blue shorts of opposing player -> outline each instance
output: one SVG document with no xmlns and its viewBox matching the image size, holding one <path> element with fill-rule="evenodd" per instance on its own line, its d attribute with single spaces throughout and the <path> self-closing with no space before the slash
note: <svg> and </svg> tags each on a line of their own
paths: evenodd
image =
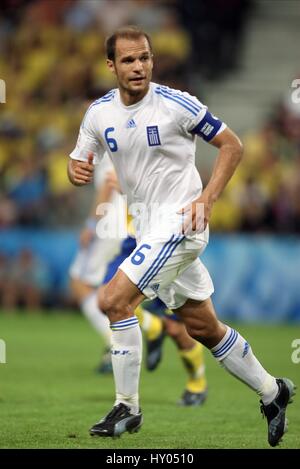
<svg viewBox="0 0 300 469">
<path fill-rule="evenodd" d="M 109 263 L 102 284 L 104 285 L 108 283 L 113 277 L 116 273 L 119 267 L 122 263 L 133 251 L 136 247 L 136 241 L 134 237 L 128 236 L 123 242 L 121 246 L 121 250 L 119 254 Z M 148 303 L 147 304 L 147 310 L 158 315 L 167 315 L 169 319 L 175 320 L 179 320 L 175 313 L 171 314 L 166 312 L 167 310 L 166 305 L 158 298 L 156 298 Z"/>
</svg>

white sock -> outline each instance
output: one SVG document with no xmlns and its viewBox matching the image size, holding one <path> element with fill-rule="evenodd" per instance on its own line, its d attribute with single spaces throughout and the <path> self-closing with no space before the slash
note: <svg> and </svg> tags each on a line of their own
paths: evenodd
<svg viewBox="0 0 300 469">
<path fill-rule="evenodd" d="M 249 344 L 237 331 L 227 326 L 227 330 L 225 335 L 221 341 L 216 346 L 211 349 L 212 353 L 225 369 L 245 383 L 251 388 L 257 392 L 265 405 L 269 404 L 276 396 L 278 391 L 278 386 L 275 378 L 266 371 L 255 357 Z"/>
<path fill-rule="evenodd" d="M 111 324 L 112 334 L 112 362 L 116 391 L 116 398 L 115 405 L 123 403 L 131 408 L 131 413 L 136 415 L 139 411 L 139 397 L 138 392 L 140 371 L 142 356 L 142 336 L 137 317 L 133 317 L 120 321 Z"/>
<path fill-rule="evenodd" d="M 85 298 L 81 305 L 81 309 L 85 316 L 89 321 L 97 332 L 103 337 L 105 341 L 107 346 L 110 346 L 111 340 L 111 332 L 108 319 L 106 315 L 99 309 L 98 303 L 97 292 L 93 292 Z"/>
</svg>

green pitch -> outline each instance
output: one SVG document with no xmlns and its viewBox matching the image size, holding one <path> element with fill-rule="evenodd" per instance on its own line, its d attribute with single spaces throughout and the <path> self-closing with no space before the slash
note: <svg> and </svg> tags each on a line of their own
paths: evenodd
<svg viewBox="0 0 300 469">
<path fill-rule="evenodd" d="M 62 313 L 37 315 L 16 314 L 8 315 L 0 314 L 0 338 L 6 342 L 7 364 L 0 364 L 0 448 L 116 448 L 270 448 L 266 442 L 267 430 L 266 421 L 262 419 L 256 395 L 250 390 L 219 367 L 207 352 L 207 373 L 209 384 L 209 397 L 204 406 L 199 408 L 181 408 L 175 405 L 183 390 L 186 375 L 173 344 L 167 339 L 164 345 L 164 360 L 156 371 L 151 373 L 143 370 L 141 380 L 141 404 L 144 416 L 144 425 L 139 433 L 132 435 L 125 434 L 119 439 L 108 439 L 90 438 L 88 428 L 112 408 L 113 400 L 113 382 L 111 376 L 99 376 L 93 370 L 98 363 L 102 346 L 98 337 L 80 315 Z M 258 357 L 275 376 L 288 376 L 300 387 L 300 364 L 294 364 L 291 359 L 292 350 L 291 343 L 296 338 L 300 338 L 299 326 L 238 326 L 239 330 L 250 342 Z M 289 430 L 280 448 L 300 448 L 300 397 L 296 396 L 294 403 L 288 407 Z"/>
</svg>

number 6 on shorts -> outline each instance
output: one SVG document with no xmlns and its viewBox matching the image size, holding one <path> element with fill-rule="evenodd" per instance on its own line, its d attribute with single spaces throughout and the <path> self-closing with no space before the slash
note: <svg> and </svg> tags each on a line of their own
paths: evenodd
<svg viewBox="0 0 300 469">
<path fill-rule="evenodd" d="M 135 252 L 136 253 L 132 256 L 131 261 L 134 265 L 140 265 L 145 259 L 145 255 L 140 251 L 144 248 L 151 249 L 151 246 L 148 244 L 144 244 Z"/>
</svg>

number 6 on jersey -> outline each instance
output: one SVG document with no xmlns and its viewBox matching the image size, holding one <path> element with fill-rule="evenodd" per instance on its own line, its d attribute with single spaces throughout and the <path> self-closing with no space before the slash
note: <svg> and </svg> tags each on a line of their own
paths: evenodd
<svg viewBox="0 0 300 469">
<path fill-rule="evenodd" d="M 116 152 L 118 149 L 117 141 L 113 138 L 108 136 L 108 134 L 114 131 L 115 129 L 114 127 L 110 127 L 105 130 L 105 139 L 109 147 L 112 152 Z"/>
</svg>

